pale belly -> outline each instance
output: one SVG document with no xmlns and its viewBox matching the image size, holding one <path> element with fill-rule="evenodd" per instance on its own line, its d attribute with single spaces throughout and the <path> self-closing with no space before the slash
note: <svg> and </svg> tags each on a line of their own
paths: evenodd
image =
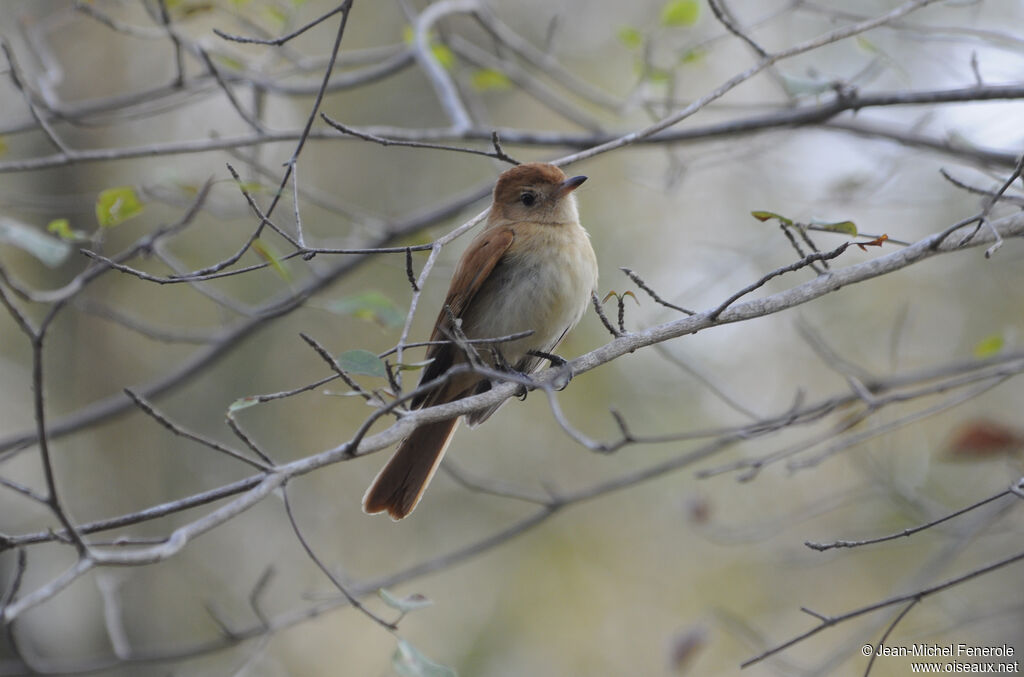
<svg viewBox="0 0 1024 677">
<path fill-rule="evenodd" d="M 525 354 L 530 350 L 552 352 L 562 337 L 577 324 L 585 312 L 597 282 L 597 262 L 584 230 L 564 228 L 566 232 L 553 231 L 540 247 L 510 253 L 494 270 L 463 317 L 463 330 L 469 338 L 494 338 L 532 329 L 533 335 L 515 341 L 497 344 L 507 365 L 532 362 Z M 486 349 L 477 351 L 489 362 Z"/>
</svg>

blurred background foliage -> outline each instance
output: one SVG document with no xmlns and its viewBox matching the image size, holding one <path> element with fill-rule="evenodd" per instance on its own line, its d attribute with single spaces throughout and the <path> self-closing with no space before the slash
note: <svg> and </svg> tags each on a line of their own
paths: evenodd
<svg viewBox="0 0 1024 677">
<path fill-rule="evenodd" d="M 817 553 L 803 542 L 867 538 L 902 530 L 1001 491 L 1021 474 L 1019 453 L 952 463 L 949 449 L 958 430 L 982 419 L 1018 427 L 1024 386 L 1015 378 L 960 406 L 865 442 L 810 468 L 792 470 L 780 462 L 742 483 L 733 472 L 694 474 L 797 443 L 807 428 L 736 445 L 698 465 L 567 509 L 540 526 L 473 559 L 403 583 L 395 594 L 423 593 L 436 603 L 404 618 L 398 634 L 433 659 L 467 676 L 733 674 L 741 661 L 814 625 L 800 606 L 831 615 L 930 584 L 1006 556 L 1019 546 L 1021 511 L 1001 502 L 910 538 L 859 549 Z M 981 200 L 941 179 L 939 168 L 986 188 L 998 187 L 1011 169 L 821 125 L 619 150 L 572 167 L 590 178 L 578 197 L 601 267 L 600 293 L 625 292 L 628 330 L 674 319 L 618 270 L 629 266 L 666 299 L 702 311 L 795 256 L 784 236 L 749 213 L 768 209 L 798 220 L 853 221 L 861 231 L 913 242 L 978 211 Z M 630 355 L 577 377 L 559 397 L 569 420 L 592 438 L 615 438 L 614 407 L 637 433 L 654 435 L 744 423 L 747 419 L 692 373 L 697 372 L 758 416 L 779 415 L 800 393 L 808 402 L 849 388 L 800 336 L 800 321 L 813 328 L 840 357 L 880 376 L 1014 348 L 1024 328 L 1024 269 L 1019 242 L 1009 242 L 988 261 L 978 249 L 937 258 L 770 317 L 719 327 Z M 201 538 L 164 564 L 92 574 L 16 623 L 21 649 L 41 665 L 69 666 L 112 655 L 101 590 L 114 590 L 132 649 L 142 652 L 201 646 L 229 627 L 256 622 L 248 597 L 265 571 L 273 569 L 259 606 L 269 618 L 304 608 L 333 589 L 300 548 L 276 496 Z M 489 2 L 501 19 L 579 78 L 627 105 L 617 113 L 559 92 L 580 115 L 606 131 L 630 131 L 705 93 L 754 62 L 748 47 L 726 34 L 703 3 L 632 2 Z M 102 251 L 117 252 L 162 224 L 175 222 L 207 178 L 215 183 L 198 221 L 166 247 L 186 270 L 201 269 L 235 252 L 256 223 L 224 165 L 231 161 L 265 207 L 294 146 L 294 139 L 222 151 L 147 157 L 5 173 L 0 192 L 2 215 L 42 229 L 55 218 L 92 234 L 100 191 L 130 185 L 144 211 L 103 233 Z M 1024 8 L 1014 2 L 940 3 L 889 27 L 799 56 L 737 89 L 684 124 L 701 125 L 830 97 L 837 79 L 869 91 L 948 89 L 974 84 L 973 58 L 986 83 L 1020 82 L 1024 66 Z M 188 428 L 232 444 L 224 411 L 240 397 L 295 388 L 327 375 L 326 366 L 297 336 L 308 333 L 332 351 L 385 351 L 398 340 L 411 295 L 402 254 L 371 258 L 293 312 L 266 325 L 182 387 L 159 399 L 160 411 Z M 372 580 L 496 532 L 535 509 L 520 502 L 470 492 L 441 472 L 415 515 L 398 525 L 361 514 L 358 500 L 385 457 L 378 455 L 321 469 L 289 484 L 296 518 L 323 561 L 348 581 Z M 309 242 L 355 248 L 405 218 L 492 182 L 503 166 L 485 157 L 337 139 L 311 141 L 300 156 L 301 216 Z M 0 5 L 0 31 L 33 88 L 49 87 L 64 102 L 89 101 L 164 85 L 175 76 L 173 50 L 142 3 L 99 0 L 84 5 L 151 35 L 129 36 L 60 1 L 20 1 Z M 135 411 L 51 443 L 63 500 L 79 523 L 135 510 L 234 481 L 252 470 L 179 438 Z M 449 455 L 466 472 L 533 488 L 578 489 L 684 453 L 693 441 L 627 447 L 612 456 L 587 453 L 561 432 L 541 394 L 508 405 L 483 428 L 457 434 Z M 332 8 L 330 1 L 166 0 L 177 30 L 206 46 L 224 74 L 260 73 L 278 83 L 308 86 L 306 95 L 268 95 L 261 104 L 268 129 L 299 129 L 307 117 L 338 22 L 329 20 L 281 49 L 318 65 L 292 75 L 275 47 L 229 44 L 211 32 L 282 34 Z M 388 675 L 396 639 L 352 610 L 336 610 L 259 640 L 180 662 L 129 664 L 108 674 Z M 45 383 L 51 417 L 160 377 L 198 350 L 195 344 L 154 340 L 77 304 L 58 318 L 47 343 Z M 1024 646 L 1024 612 L 1019 565 L 927 599 L 901 623 L 892 642 Z M 72 148 L 120 148 L 253 134 L 219 90 L 208 85 L 58 130 Z M 493 50 L 487 34 L 468 17 L 445 19 L 436 46 L 480 126 L 579 133 L 581 127 L 530 97 L 502 70 L 471 63 L 459 44 Z M 278 462 L 300 458 L 347 440 L 371 410 L 335 386 L 236 412 L 247 432 Z M 1018 154 L 1024 141 L 1021 102 L 994 102 L 874 108 L 841 119 L 930 135 L 962 149 L 991 148 Z M 84 299 L 144 323 L 203 336 L 237 318 L 189 285 L 159 285 L 111 272 L 93 284 Z M 327 94 L 322 112 L 351 126 L 442 127 L 448 123 L 428 80 L 415 65 L 358 88 Z M 733 2 L 729 8 L 768 50 L 776 50 L 896 6 L 890 2 Z M 845 623 L 745 672 L 751 675 L 863 674 L 862 643 L 877 641 L 897 608 Z M 0 314 L 0 437 L 32 426 L 30 350 L 14 321 Z M 205 283 L 238 306 L 258 306 L 324 269 L 333 257 L 320 257 Z M 384 46 L 403 50 L 411 31 L 401 3 L 356 1 L 340 54 Z M 88 264 L 78 253 L 51 269 L 18 248 L 3 245 L 0 260 L 10 274 L 35 289 L 59 288 Z M 458 256 L 469 237 L 445 248 L 422 298 L 409 340 L 425 340 Z M 57 526 L 48 511 L 12 492 L 1 492 L 0 533 L 17 534 Z M 74 561 L 67 545 L 32 547 L 25 589 L 42 585 Z M 54 153 L 44 134 L 4 133 L 2 162 Z M 610 339 L 591 312 L 559 350 L 572 358 Z M 3 477 L 41 487 L 39 456 L 32 450 L 3 457 Z M 399 243 L 426 244 L 487 206 L 483 199 Z M 4 78 L 0 124 L 9 131 L 29 118 L 20 93 Z M 158 537 L 202 513 L 193 510 L 124 530 Z M 860 426 L 879 426 L 938 401 L 942 395 L 883 411 Z M 505 145 L 520 161 L 555 159 L 567 148 Z M 907 674 L 903 660 L 881 659 L 872 675 Z M 807 270 L 773 281 L 761 293 L 785 289 L 812 275 Z M 293 202 L 287 194 L 275 218 L 291 227 Z M 850 249 L 837 267 L 881 255 Z M 0 580 L 10 581 L 16 560 L 0 554 Z M 164 275 L 168 268 L 151 257 L 131 264 Z M 5 674 L 17 664 L 9 645 L 0 650 Z M 847 238 L 818 233 L 822 250 Z M 187 74 L 202 73 L 203 65 L 187 55 Z M 288 245 L 266 236 L 279 255 Z M 261 262 L 251 251 L 239 265 Z"/>
</svg>

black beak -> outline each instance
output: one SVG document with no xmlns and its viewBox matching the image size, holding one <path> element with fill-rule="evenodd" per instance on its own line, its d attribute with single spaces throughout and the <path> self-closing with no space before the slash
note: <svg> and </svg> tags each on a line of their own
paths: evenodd
<svg viewBox="0 0 1024 677">
<path fill-rule="evenodd" d="M 581 176 L 575 176 L 568 179 L 561 183 L 557 192 L 559 198 L 563 197 L 576 189 L 586 181 L 588 177 L 580 175 Z"/>
</svg>

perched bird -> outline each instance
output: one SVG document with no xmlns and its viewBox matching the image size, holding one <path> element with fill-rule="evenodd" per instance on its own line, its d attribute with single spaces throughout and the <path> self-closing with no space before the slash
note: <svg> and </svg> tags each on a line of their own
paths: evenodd
<svg viewBox="0 0 1024 677">
<path fill-rule="evenodd" d="M 530 336 L 496 344 L 473 344 L 482 363 L 492 369 L 513 370 L 526 375 L 540 367 L 545 358 L 534 353 L 550 353 L 583 316 L 598 279 L 597 261 L 587 232 L 580 223 L 574 192 L 586 179 L 585 175 L 569 178 L 555 165 L 531 162 L 506 170 L 497 181 L 486 226 L 472 241 L 458 263 L 430 341 L 446 341 L 457 335 L 452 319 L 467 339 L 497 338 L 531 330 Z M 370 514 L 386 512 L 396 521 L 406 517 L 416 506 L 436 470 L 458 424 L 458 417 L 419 426 L 405 439 L 363 496 L 363 510 Z M 487 391 L 492 385 L 485 376 L 466 370 L 411 400 L 411 408 L 430 407 Z M 426 355 L 433 360 L 423 371 L 421 385 L 443 376 L 451 367 L 470 362 L 465 350 L 452 342 L 429 346 Z M 471 427 L 485 421 L 501 404 L 465 416 Z"/>
</svg>

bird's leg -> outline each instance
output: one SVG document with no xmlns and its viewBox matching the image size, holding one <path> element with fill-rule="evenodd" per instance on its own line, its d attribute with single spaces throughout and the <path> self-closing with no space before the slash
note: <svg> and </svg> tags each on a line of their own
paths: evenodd
<svg viewBox="0 0 1024 677">
<path fill-rule="evenodd" d="M 530 379 L 529 375 L 509 364 L 504 355 L 497 346 L 493 346 L 490 350 L 494 361 L 495 368 L 501 371 L 507 372 L 523 379 Z M 525 400 L 528 390 L 525 384 L 519 382 L 515 395 L 520 401 Z"/>
<path fill-rule="evenodd" d="M 572 368 L 568 361 L 557 355 L 543 351 L 537 350 L 528 350 L 527 354 L 544 359 L 550 362 L 552 368 L 559 368 L 561 371 L 554 381 L 556 383 L 560 383 L 555 389 L 559 391 L 564 390 L 574 376 Z"/>
</svg>

